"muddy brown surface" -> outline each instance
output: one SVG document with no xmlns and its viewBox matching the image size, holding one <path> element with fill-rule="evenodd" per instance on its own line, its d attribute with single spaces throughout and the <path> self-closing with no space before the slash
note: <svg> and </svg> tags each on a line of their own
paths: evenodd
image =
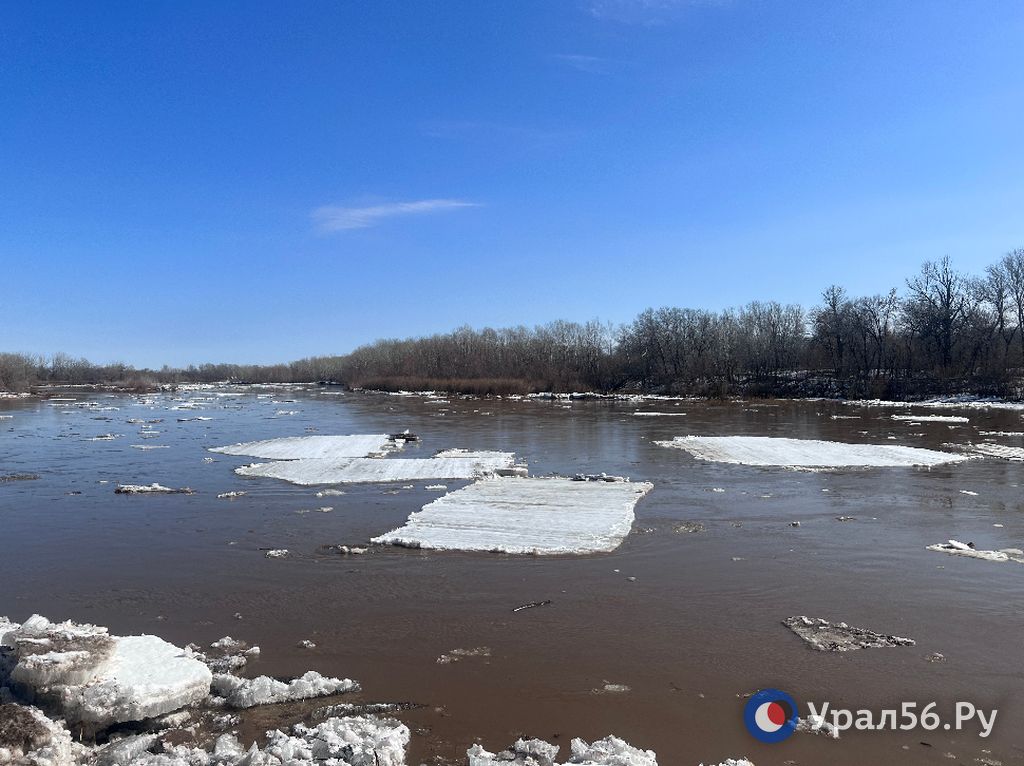
<svg viewBox="0 0 1024 766">
<path fill-rule="evenodd" d="M 177 395 L 203 409 L 175 411 L 173 398 L 74 394 L 76 403 L 4 402 L 0 436 L 0 474 L 35 473 L 39 480 L 0 484 L 0 613 L 20 622 L 33 613 L 106 625 L 114 634 L 153 633 L 181 645 L 232 636 L 263 648 L 245 674 L 296 675 L 310 669 L 359 680 L 362 693 L 245 713 L 242 737 L 305 718 L 327 704 L 407 702 L 423 706 L 395 714 L 414 730 L 409 763 L 465 763 L 464 751 L 475 740 L 496 751 L 524 734 L 560 743 L 612 734 L 658 752 L 660 764 L 679 766 L 745 755 L 758 764 L 949 763 L 947 752 L 970 764 L 979 757 L 1024 764 L 1024 651 L 1024 566 L 942 555 L 923 548 L 952 537 L 988 550 L 1024 546 L 1024 465 L 991 458 L 925 470 L 898 468 L 809 473 L 702 462 L 651 442 L 681 435 L 772 435 L 935 448 L 987 439 L 1020 447 L 1022 437 L 980 435 L 980 431 L 1024 432 L 1019 411 L 939 410 L 970 417 L 967 425 L 891 421 L 892 409 L 852 407 L 829 402 L 545 402 L 462 400 L 434 403 L 419 398 L 256 389 L 223 397 L 200 391 Z M 235 476 L 231 468 L 251 460 L 207 453 L 205 447 L 304 433 L 397 433 L 407 428 L 423 438 L 404 455 L 428 456 L 440 448 L 513 449 L 535 475 L 607 472 L 653 482 L 656 488 L 638 504 L 633 535 L 613 554 L 581 557 L 522 557 L 374 548 L 360 557 L 330 553 L 325 544 L 358 545 L 401 524 L 407 515 L 438 496 L 424 484 L 346 486 L 344 495 L 317 499 L 317 488 Z M 976 721 L 964 731 L 845 732 L 839 741 L 801 733 L 778 745 L 759 744 L 742 726 L 744 696 L 766 686 L 788 691 L 806 712 L 806 701 L 873 710 L 934 701 L 945 718 L 959 699 L 999 712 L 992 736 L 980 740 Z M 781 622 L 798 613 L 914 639 L 917 645 L 843 653 L 815 652 Z M 192 487 L 195 495 L 115 496 L 117 482 Z M 159 436 L 143 443 L 129 418 L 162 419 Z M 439 665 L 439 656 L 478 646 L 492 652 Z M 687 412 L 679 417 L 633 417 L 635 410 Z M 288 548 L 289 557 L 267 560 L 260 548 Z M 248 494 L 230 501 L 215 496 L 234 489 Z M 547 606 L 513 612 L 515 606 L 547 600 Z M 149 452 L 130 447 L 140 443 L 169 445 Z M 112 441 L 88 441 L 111 431 L 124 435 Z M 629 691 L 605 692 L 605 684 L 628 685 Z M 301 513 L 329 504 L 331 513 Z M 199 414 L 213 420 L 176 422 Z"/>
</svg>

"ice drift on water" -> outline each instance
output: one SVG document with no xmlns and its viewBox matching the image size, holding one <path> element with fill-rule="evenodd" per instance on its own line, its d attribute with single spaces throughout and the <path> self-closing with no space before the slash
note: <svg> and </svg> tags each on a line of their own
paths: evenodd
<svg viewBox="0 0 1024 766">
<path fill-rule="evenodd" d="M 495 477 L 485 479 L 439 498 L 411 515 L 404 526 L 373 539 L 375 543 L 444 550 L 486 551 L 519 554 L 581 554 L 612 551 L 620 545 L 629 532 L 634 518 L 634 505 L 654 486 L 650 483 L 577 481 L 566 478 L 538 478 Z"/>
<path fill-rule="evenodd" d="M 900 421 L 923 422 L 965 423 L 969 423 L 969 418 L 961 416 L 931 415 L 913 416 L 914 415 L 892 415 L 890 419 Z"/>
<path fill-rule="evenodd" d="M 686 436 L 667 441 L 655 441 L 660 446 L 681 449 L 702 460 L 735 464 L 805 468 L 869 467 L 901 466 L 930 466 L 967 460 L 970 456 L 920 448 L 890 445 L 860 444 L 804 439 L 752 436 Z"/>
<path fill-rule="evenodd" d="M 280 460 L 292 460 L 307 459 L 330 460 L 359 457 L 366 457 L 377 454 L 381 454 L 394 449 L 395 445 L 387 434 L 356 434 L 354 435 L 321 435 L 277 438 L 210 448 L 209 451 L 222 454 Z"/>
<path fill-rule="evenodd" d="M 1000 458 L 1015 462 L 1024 461 L 1024 448 L 1020 447 L 990 443 L 974 444 L 969 448 L 974 452 L 986 456 Z"/>
<path fill-rule="evenodd" d="M 865 648 L 876 648 L 906 646 L 913 646 L 916 642 L 912 639 L 891 635 L 880 634 L 873 631 L 848 625 L 846 622 L 833 623 L 821 618 L 812 618 L 804 616 L 793 616 L 782 622 L 812 648 L 819 651 L 842 652 Z"/>
<path fill-rule="evenodd" d="M 68 622 L 55 624 L 36 614 L 23 625 L 5 635 L 4 643 L 13 647 L 14 666 L 11 672 L 11 682 L 37 700 L 57 710 L 70 723 L 83 723 L 102 729 L 116 723 L 155 717 L 201 700 L 208 695 L 212 676 L 208 668 L 189 653 L 155 636 L 110 636 L 105 628 Z"/>
<path fill-rule="evenodd" d="M 314 698 L 360 690 L 359 684 L 349 679 L 330 678 L 313 671 L 309 671 L 302 676 L 286 683 L 267 676 L 247 679 L 228 674 L 218 674 L 214 676 L 212 686 L 214 693 L 226 699 L 228 705 L 235 708 L 246 708 L 262 705 Z"/>
<path fill-rule="evenodd" d="M 1019 563 L 1024 563 L 1024 556 L 1020 549 L 986 550 L 979 550 L 968 544 L 951 539 L 946 543 L 937 544 L 926 546 L 927 550 L 997 562 L 1013 561 Z"/>
</svg>

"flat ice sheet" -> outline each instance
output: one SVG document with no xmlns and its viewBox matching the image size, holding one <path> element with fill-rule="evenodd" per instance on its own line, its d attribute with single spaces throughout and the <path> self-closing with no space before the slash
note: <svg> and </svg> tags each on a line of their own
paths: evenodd
<svg viewBox="0 0 1024 766">
<path fill-rule="evenodd" d="M 1024 461 L 1024 448 L 1020 447 L 989 443 L 971 445 L 971 449 L 976 453 L 990 457 L 1000 458 L 1012 461 Z"/>
<path fill-rule="evenodd" d="M 458 452 L 457 456 L 445 457 L 445 453 L 433 458 L 388 459 L 372 458 L 355 458 L 344 460 L 322 460 L 318 459 L 283 461 L 242 466 L 236 469 L 237 474 L 245 476 L 274 478 L 302 485 L 390 482 L 444 479 L 474 479 L 514 465 L 514 454 L 502 452 Z"/>
<path fill-rule="evenodd" d="M 961 416 L 933 415 L 923 415 L 919 416 L 909 415 L 892 415 L 890 419 L 899 421 L 922 422 L 962 423 L 969 423 L 969 418 Z"/>
<path fill-rule="evenodd" d="M 925 449 L 892 445 L 852 444 L 840 442 L 770 437 L 736 436 L 713 437 L 697 436 L 685 436 L 655 443 L 661 446 L 682 449 L 699 459 L 717 462 L 747 465 L 816 468 L 883 466 L 930 466 L 967 460 L 970 456 Z"/>
<path fill-rule="evenodd" d="M 388 451 L 393 445 L 389 436 L 384 434 L 357 434 L 353 435 L 326 435 L 287 437 L 209 448 L 211 452 L 223 454 L 279 460 L 317 459 L 337 459 L 363 457 Z"/>
<path fill-rule="evenodd" d="M 437 499 L 410 516 L 405 526 L 373 539 L 377 543 L 429 549 L 500 552 L 518 554 L 581 554 L 611 551 L 618 547 L 629 533 L 634 517 L 634 505 L 653 487 L 651 483 L 579 481 L 563 478 L 535 478 L 495 477 L 482 480 Z"/>
</svg>

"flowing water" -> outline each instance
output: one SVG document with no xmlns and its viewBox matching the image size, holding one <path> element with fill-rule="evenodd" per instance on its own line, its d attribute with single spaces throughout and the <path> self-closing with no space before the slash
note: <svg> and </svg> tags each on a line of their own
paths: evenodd
<svg viewBox="0 0 1024 766">
<path fill-rule="evenodd" d="M 973 560 L 924 550 L 951 537 L 988 549 L 1024 547 L 1024 464 L 986 458 L 929 469 L 883 468 L 805 472 L 704 462 L 652 443 L 679 435 L 766 435 L 948 449 L 987 438 L 1020 447 L 1021 436 L 983 436 L 979 431 L 1024 432 L 1021 412 L 994 410 L 928 410 L 969 416 L 967 424 L 891 420 L 896 409 L 813 401 L 586 401 L 435 399 L 307 389 L 221 389 L 148 396 L 64 392 L 55 400 L 1 401 L 0 475 L 30 473 L 40 478 L 0 483 L 0 613 L 20 622 L 33 613 L 106 625 L 116 634 L 154 633 L 176 643 L 208 643 L 227 634 L 262 646 L 262 655 L 245 672 L 289 677 L 309 669 L 359 679 L 365 691 L 341 701 L 414 702 L 424 706 L 399 715 L 414 730 L 409 763 L 463 763 L 465 749 L 476 740 L 495 751 L 528 734 L 567 746 L 575 735 L 591 740 L 612 733 L 657 752 L 662 765 L 679 766 L 745 755 L 758 764 L 948 763 L 947 752 L 970 764 L 979 758 L 1024 764 L 1024 609 L 1024 565 Z M 277 436 L 399 432 L 407 429 L 423 438 L 401 454 L 424 457 L 450 447 L 515 451 L 534 475 L 608 472 L 654 483 L 655 489 L 638 503 L 632 535 L 609 555 L 540 557 L 438 552 L 376 547 L 360 557 L 324 551 L 325 544 L 358 545 L 398 525 L 438 494 L 424 485 L 348 485 L 341 496 L 315 497 L 318 488 L 236 476 L 231 469 L 252 459 L 209 454 L 208 447 Z M 801 733 L 778 745 L 759 744 L 742 725 L 744 696 L 763 687 L 783 688 L 798 700 L 873 711 L 935 700 L 945 719 L 958 699 L 1000 711 L 991 737 L 980 739 L 975 721 L 965 731 L 845 732 L 839 741 Z M 834 654 L 810 650 L 780 622 L 800 613 L 916 639 L 916 646 Z M 245 737 L 299 719 L 317 704 L 251 711 L 242 725 Z M 197 490 L 193 495 L 115 496 L 117 483 L 155 483 Z M 437 657 L 454 649 L 488 647 L 491 654 L 439 665 Z M 266 559 L 266 548 L 288 548 L 287 558 Z M 232 489 L 248 493 L 232 501 L 215 497 Z M 548 600 L 547 606 L 512 612 L 517 605 Z M 637 409 L 677 416 L 636 417 Z M 605 684 L 629 686 L 629 691 L 606 692 Z"/>
</svg>

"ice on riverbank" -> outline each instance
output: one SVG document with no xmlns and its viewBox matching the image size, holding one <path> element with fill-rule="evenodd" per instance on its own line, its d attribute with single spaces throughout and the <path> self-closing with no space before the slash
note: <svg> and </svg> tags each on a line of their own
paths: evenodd
<svg viewBox="0 0 1024 766">
<path fill-rule="evenodd" d="M 12 647 L 14 664 L 9 677 L 15 689 L 24 689 L 31 698 L 55 710 L 70 723 L 83 723 L 98 729 L 117 723 L 153 718 L 201 700 L 208 695 L 212 676 L 208 668 L 188 652 L 151 635 L 119 637 L 108 635 L 106 628 L 69 622 L 55 624 L 36 614 L 19 628 L 6 632 L 2 643 Z"/>
<path fill-rule="evenodd" d="M 578 738 L 572 740 L 570 746 L 570 756 L 562 765 L 578 764 L 590 766 L 658 766 L 655 751 L 637 749 L 616 736 L 609 736 L 603 739 L 590 743 Z M 555 760 L 561 747 L 537 739 L 520 739 L 510 748 L 497 754 L 486 751 L 480 744 L 476 744 L 467 751 L 470 766 L 558 766 Z"/>
<path fill-rule="evenodd" d="M 580 481 L 564 478 L 527 478 L 495 477 L 482 480 L 437 499 L 411 515 L 404 526 L 372 540 L 377 543 L 429 549 L 498 552 L 518 554 L 581 554 L 612 551 L 620 545 L 629 532 L 633 521 L 635 504 L 653 487 L 651 483 Z"/>
<path fill-rule="evenodd" d="M 253 464 L 237 468 L 236 473 L 243 476 L 273 478 L 300 485 L 403 482 L 440 479 L 465 480 L 506 471 L 517 471 L 513 452 L 476 452 L 449 450 L 431 458 L 389 459 L 371 458 L 353 458 L 345 460 L 306 459 Z"/>
<path fill-rule="evenodd" d="M 865 629 L 850 626 L 844 622 L 832 623 L 824 619 L 795 616 L 786 619 L 782 622 L 812 648 L 819 651 L 842 652 L 863 648 L 874 648 L 904 646 L 913 646 L 916 642 L 912 639 L 891 635 L 884 635 Z"/>
<path fill-rule="evenodd" d="M 261 676 L 251 679 L 245 679 L 226 673 L 214 675 L 211 688 L 215 694 L 224 698 L 229 706 L 240 709 L 263 705 L 334 695 L 361 690 L 359 684 L 353 680 L 326 677 L 315 671 L 309 671 L 303 675 L 288 682 L 284 682 L 267 676 Z"/>
<path fill-rule="evenodd" d="M 911 408 L 915 407 L 928 408 L 960 408 L 984 410 L 994 409 L 1016 411 L 1024 411 L 1024 402 L 1011 401 L 968 395 L 960 395 L 913 402 L 884 400 L 842 400 L 842 404 L 854 406 L 873 407 Z"/>
<path fill-rule="evenodd" d="M 211 452 L 228 455 L 252 457 L 275 460 L 338 460 L 348 458 L 366 457 L 386 453 L 396 449 L 395 442 L 387 434 L 357 434 L 353 435 L 324 435 L 277 438 L 218 447 L 208 448 Z"/>
<path fill-rule="evenodd" d="M 971 544 L 951 539 L 944 543 L 926 546 L 926 550 L 996 562 L 1012 561 L 1024 564 L 1024 553 L 1021 549 L 1011 548 L 999 550 L 978 550 Z"/>
<path fill-rule="evenodd" d="M 970 459 L 968 455 L 950 453 L 927 449 L 892 445 L 858 444 L 816 440 L 753 436 L 682 436 L 669 441 L 655 441 L 658 446 L 681 449 L 699 459 L 716 462 L 757 466 L 773 466 L 795 468 L 812 468 L 930 466 L 958 462 Z"/>
</svg>

